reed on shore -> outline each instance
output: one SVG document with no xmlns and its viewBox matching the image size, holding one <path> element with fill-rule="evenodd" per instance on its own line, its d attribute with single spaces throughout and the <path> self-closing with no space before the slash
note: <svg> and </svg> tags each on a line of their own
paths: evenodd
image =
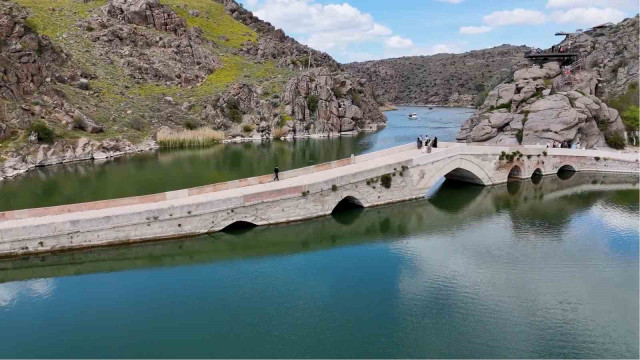
<svg viewBox="0 0 640 360">
<path fill-rule="evenodd" d="M 181 147 L 204 147 L 213 145 L 225 139 L 225 135 L 224 132 L 215 130 L 208 128 L 201 128 L 193 130 L 174 130 L 157 133 L 157 142 L 162 147 L 176 148 Z"/>
</svg>

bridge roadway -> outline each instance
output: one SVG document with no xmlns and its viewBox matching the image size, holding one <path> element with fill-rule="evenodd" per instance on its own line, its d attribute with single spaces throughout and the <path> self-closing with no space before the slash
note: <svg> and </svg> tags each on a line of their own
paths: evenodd
<svg viewBox="0 0 640 360">
<path fill-rule="evenodd" d="M 237 223 L 263 225 L 291 222 L 328 215 L 341 203 L 367 207 L 420 198 L 443 177 L 452 178 L 487 186 L 505 183 L 511 178 L 524 179 L 535 173 L 543 175 L 555 174 L 561 169 L 615 173 L 639 173 L 638 155 L 609 151 L 558 149 L 545 149 L 539 146 L 511 147 L 440 143 L 439 148 L 428 154 L 422 153 L 411 144 L 350 158 L 281 173 L 281 181 L 273 183 L 270 175 L 151 195 L 45 208 L 0 212 L 0 256 L 9 256 L 129 243 L 195 235 L 218 231 Z M 498 159 L 502 152 L 510 154 L 516 151 L 522 153 L 512 161 Z"/>
</svg>

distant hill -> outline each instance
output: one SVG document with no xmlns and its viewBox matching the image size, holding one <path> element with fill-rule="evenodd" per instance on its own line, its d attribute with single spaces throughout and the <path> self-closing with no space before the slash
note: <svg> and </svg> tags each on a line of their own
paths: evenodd
<svg viewBox="0 0 640 360">
<path fill-rule="evenodd" d="M 372 86 L 378 103 L 409 104 L 426 104 L 456 106 L 473 106 L 477 96 L 503 81 L 512 74 L 516 66 L 524 61 L 523 57 L 528 48 L 524 46 L 501 45 L 497 47 L 460 54 L 439 54 L 431 56 L 416 56 L 345 64 L 344 69 L 358 76 L 365 78 Z"/>
</svg>

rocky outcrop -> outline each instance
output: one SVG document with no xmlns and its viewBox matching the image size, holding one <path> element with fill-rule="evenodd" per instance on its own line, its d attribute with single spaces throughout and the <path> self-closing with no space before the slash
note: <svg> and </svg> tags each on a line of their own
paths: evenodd
<svg viewBox="0 0 640 360">
<path fill-rule="evenodd" d="M 441 54 L 430 56 L 407 57 L 354 63 L 344 65 L 345 69 L 359 77 L 367 79 L 372 85 L 376 99 L 379 103 L 408 104 L 427 104 L 453 106 L 472 106 L 478 96 L 510 76 L 523 59 L 526 48 L 506 45 L 462 54 Z"/>
<path fill-rule="evenodd" d="M 621 134 L 626 130 L 618 111 L 608 106 L 606 101 L 626 92 L 630 84 L 638 81 L 638 16 L 628 19 L 615 26 L 568 36 L 559 46 L 572 46 L 572 51 L 580 53 L 580 61 L 573 64 L 552 61 L 539 65 L 525 65 L 514 72 L 512 82 L 500 84 L 491 90 L 482 105 L 472 117 L 463 124 L 456 140 L 463 142 L 484 142 L 494 144 L 543 144 L 567 141 L 588 148 L 607 148 L 607 135 Z M 563 66 L 570 69 L 568 74 L 563 71 Z"/>
<path fill-rule="evenodd" d="M 369 130 L 374 131 L 386 124 L 386 117 L 379 109 L 364 80 L 355 80 L 345 73 L 331 74 L 327 69 L 321 68 L 312 70 L 289 81 L 286 86 L 284 96 L 284 113 L 281 117 L 286 120 L 285 130 L 296 134 L 315 134 L 334 133 Z"/>
<path fill-rule="evenodd" d="M 27 12 L 18 6 L 2 1 L 0 7 L 0 97 L 14 101 L 41 91 L 46 91 L 47 81 L 51 76 L 52 68 L 60 65 L 66 61 L 65 55 L 58 49 L 54 47 L 48 37 L 38 35 L 29 29 L 26 24 Z"/>
<path fill-rule="evenodd" d="M 386 125 L 386 117 L 378 108 L 366 83 L 362 80 L 354 80 L 346 73 L 332 73 L 328 68 L 317 68 L 288 80 L 283 97 L 278 94 L 267 97 L 260 87 L 247 84 L 238 84 L 221 96 L 214 99 L 204 110 L 201 115 L 203 121 L 228 132 L 231 137 L 251 137 L 292 136 L 296 137 L 311 136 L 325 136 L 344 132 L 376 130 Z"/>
<path fill-rule="evenodd" d="M 588 148 L 599 147 L 606 147 L 604 132 L 616 132 L 625 129 L 618 113 L 594 95 L 585 93 L 581 90 L 553 93 L 551 77 L 559 76 L 559 63 L 547 63 L 542 66 L 533 66 L 518 70 L 514 76 L 515 83 L 501 84 L 492 90 L 479 110 L 463 124 L 457 138 L 460 142 L 484 142 L 492 144 L 517 145 L 521 143 L 527 145 L 569 141 Z"/>
<path fill-rule="evenodd" d="M 630 84 L 638 81 L 639 73 L 639 47 L 638 36 L 639 28 L 638 23 L 639 19 L 637 15 L 635 17 L 627 19 L 613 26 L 589 30 L 582 33 L 571 34 L 558 45 L 569 46 L 575 51 L 579 53 L 584 62 L 584 68 L 589 70 L 598 81 L 597 96 L 602 99 L 607 100 L 617 97 L 626 92 Z"/>
<path fill-rule="evenodd" d="M 212 47 L 204 38 L 199 28 L 187 28 L 185 20 L 179 17 L 167 6 L 159 4 L 157 0 L 112 0 L 107 6 L 103 16 L 95 15 L 82 22 L 81 27 L 88 32 L 88 38 L 97 45 L 93 47 L 94 56 L 104 58 L 123 67 L 130 76 L 138 81 L 155 81 L 173 85 L 192 86 L 202 82 L 205 77 L 221 67 L 221 63 L 212 52 Z M 150 29 L 146 29 L 138 26 L 150 27 L 168 33 L 162 36 Z"/>
<path fill-rule="evenodd" d="M 158 0 L 111 0 L 106 8 L 107 14 L 129 24 L 134 24 L 140 26 L 150 26 L 160 31 L 171 32 L 180 35 L 186 31 L 186 20 L 176 15 L 168 6 L 160 4 Z"/>
</svg>

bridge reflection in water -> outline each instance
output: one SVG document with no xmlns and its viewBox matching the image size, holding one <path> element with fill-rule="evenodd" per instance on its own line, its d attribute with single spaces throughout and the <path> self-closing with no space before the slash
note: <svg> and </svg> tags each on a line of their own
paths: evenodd
<svg viewBox="0 0 640 360">
<path fill-rule="evenodd" d="M 560 176 L 536 177 L 532 180 L 514 181 L 499 186 L 483 187 L 447 180 L 425 199 L 364 210 L 356 207 L 357 203 L 349 202 L 342 211 L 335 211 L 331 216 L 295 224 L 262 227 L 249 230 L 243 228 L 192 238 L 135 245 L 24 257 L 19 259 L 0 261 L 0 283 L 23 280 L 129 270 L 133 269 L 185 265 L 252 257 L 283 255 L 392 239 L 400 240 L 409 236 L 434 234 L 499 213 L 507 213 L 510 217 L 516 234 L 535 225 L 543 231 L 562 230 L 576 211 L 589 208 L 599 201 L 614 201 L 605 195 L 610 191 L 638 191 L 638 175 L 614 174 L 566 173 Z"/>
</svg>

